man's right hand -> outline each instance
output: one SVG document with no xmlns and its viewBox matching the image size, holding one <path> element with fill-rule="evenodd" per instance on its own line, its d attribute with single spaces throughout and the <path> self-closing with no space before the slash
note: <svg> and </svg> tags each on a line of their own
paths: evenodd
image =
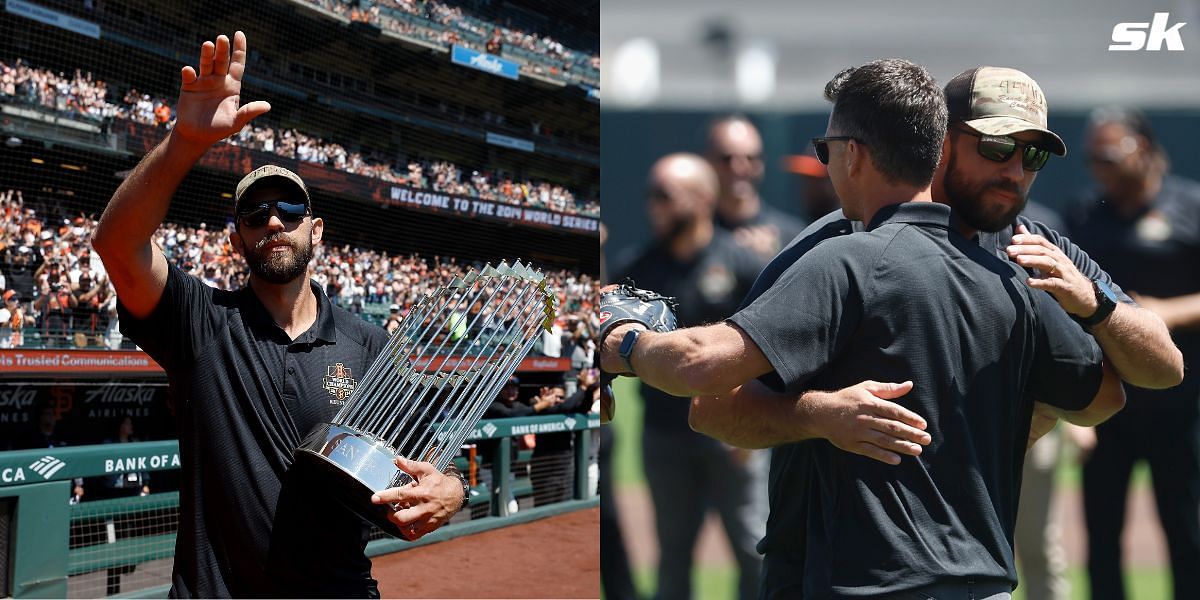
<svg viewBox="0 0 1200 600">
<path fill-rule="evenodd" d="M 207 41 L 202 45 L 198 72 L 191 66 L 184 66 L 181 71 L 182 77 L 179 100 L 176 108 L 177 120 L 172 136 L 178 140 L 206 148 L 240 131 L 249 121 L 269 111 L 271 107 L 266 101 L 254 101 L 240 106 L 240 94 L 246 59 L 246 37 L 242 31 L 235 32 L 231 51 L 229 38 L 224 35 L 217 36 L 216 42 Z"/>
<path fill-rule="evenodd" d="M 901 455 L 917 456 L 921 454 L 923 447 L 931 442 L 931 436 L 925 431 L 926 421 L 919 415 L 891 401 L 903 396 L 912 390 L 913 382 L 893 383 L 876 382 L 867 380 L 854 386 L 831 392 L 806 392 L 800 400 L 808 405 L 810 437 L 827 439 L 837 448 L 893 465 L 900 464 Z"/>
</svg>

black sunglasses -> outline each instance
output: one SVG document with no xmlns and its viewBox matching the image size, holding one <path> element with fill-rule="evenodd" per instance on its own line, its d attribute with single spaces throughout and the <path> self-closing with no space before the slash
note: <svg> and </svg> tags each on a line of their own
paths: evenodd
<svg viewBox="0 0 1200 600">
<path fill-rule="evenodd" d="M 265 226 L 270 220 L 271 210 L 274 206 L 281 222 L 290 225 L 300 223 L 309 213 L 308 206 L 304 203 L 292 203 L 277 200 L 258 204 L 239 213 L 239 220 L 243 227 L 256 228 Z"/>
<path fill-rule="evenodd" d="M 829 150 L 828 143 L 832 141 L 851 141 L 862 142 L 851 136 L 826 136 L 824 137 L 815 137 L 810 140 L 814 153 L 820 162 L 825 165 L 829 165 Z"/>
<path fill-rule="evenodd" d="M 976 149 L 980 155 L 989 160 L 1000 163 L 1007 162 L 1020 149 L 1021 155 L 1022 168 L 1027 171 L 1034 172 L 1041 170 L 1049 159 L 1050 151 L 1026 142 L 1022 142 L 1010 136 L 987 135 L 961 126 L 957 131 L 980 138 Z"/>
</svg>

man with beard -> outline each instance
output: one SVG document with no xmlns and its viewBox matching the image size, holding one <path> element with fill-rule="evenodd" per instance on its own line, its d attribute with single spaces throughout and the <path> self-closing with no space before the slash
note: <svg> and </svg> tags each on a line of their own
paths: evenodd
<svg viewBox="0 0 1200 600">
<path fill-rule="evenodd" d="M 771 206 L 763 200 L 758 190 L 765 171 L 762 139 L 758 130 L 746 116 L 732 115 L 719 118 L 710 125 L 708 132 L 707 158 L 719 178 L 720 188 L 714 218 L 718 227 L 732 234 L 738 244 L 755 252 L 760 260 L 760 266 L 768 261 L 803 229 L 803 223 L 787 213 Z"/>
<path fill-rule="evenodd" d="M 386 342 L 386 333 L 338 308 L 306 275 L 314 246 L 322 242 L 323 220 L 313 215 L 311 198 L 301 178 L 281 167 L 268 165 L 249 173 L 235 188 L 236 228 L 229 236 L 233 249 L 244 256 L 251 271 L 248 287 L 235 291 L 215 290 L 171 264 L 151 241 L 180 182 L 209 147 L 271 109 L 263 100 L 241 104 L 239 97 L 246 56 L 246 36 L 237 31 L 232 42 L 223 35 L 202 45 L 199 68 L 183 67 L 177 123 L 171 133 L 136 166 L 111 199 L 93 237 L 93 245 L 105 263 L 118 295 L 121 329 L 165 369 L 176 401 L 182 470 L 180 523 L 172 577 L 172 597 L 259 597 L 263 596 L 379 597 L 364 551 L 368 529 L 361 519 L 323 495 L 291 469 L 292 452 L 314 425 L 329 420 L 341 405 L 323 386 L 323 378 L 335 367 L 350 377 L 361 377 Z M 420 536 L 438 527 L 463 506 L 464 490 L 461 479 L 438 472 L 431 464 L 397 459 L 397 466 L 413 475 L 418 484 L 380 492 L 374 500 L 409 506 L 391 515 L 394 522 Z"/>
<path fill-rule="evenodd" d="M 687 425 L 688 400 L 644 385 L 640 388 L 644 400 L 643 463 L 655 512 L 655 524 L 660 551 L 657 599 L 690 599 L 693 550 L 706 514 L 714 507 L 720 515 L 739 567 L 739 598 L 755 598 L 761 561 L 755 549 L 765 521 L 766 453 L 736 449 L 690 430 Z M 648 184 L 647 212 L 655 240 L 625 267 L 615 270 L 617 282 L 628 276 L 638 284 L 680 298 L 679 323 L 697 326 L 730 317 L 758 274 L 759 258 L 735 242 L 730 234 L 713 224 L 713 213 L 719 189 L 716 173 L 701 157 L 689 154 L 672 154 L 658 160 L 651 169 Z"/>
<path fill-rule="evenodd" d="M 981 67 L 960 73 L 946 88 L 949 124 L 942 157 L 931 188 L 933 201 L 953 206 L 964 234 L 977 232 L 976 241 L 988 252 L 1043 271 L 1026 284 L 1048 290 L 1065 310 L 1078 317 L 1095 316 L 1099 303 L 1095 281 L 1111 287 L 1119 301 L 1106 319 L 1087 328 L 1124 382 L 1151 389 L 1177 386 L 1183 375 L 1181 358 L 1160 318 L 1134 304 L 1088 255 L 1054 230 L 1021 216 L 1031 186 L 1046 157 L 1039 150 L 1066 152 L 1057 137 L 1046 128 L 1045 101 L 1037 82 L 1016 69 Z M 757 380 L 725 396 L 706 397 L 694 402 L 690 416 L 693 428 L 731 444 L 749 448 L 775 447 L 778 460 L 785 459 L 797 474 L 791 483 L 793 514 L 804 515 L 807 480 L 816 439 L 825 439 L 841 449 L 898 465 L 902 455 L 917 455 L 924 436 L 912 427 L 923 428 L 923 421 L 904 420 L 908 427 L 900 429 L 885 421 L 898 418 L 887 401 L 909 392 L 912 384 L 865 382 L 833 392 L 811 391 L 798 395 L 778 393 Z M 812 224 L 764 270 L 744 304 L 760 296 L 794 263 L 824 240 L 863 231 L 863 224 L 836 211 Z M 798 594 L 803 575 L 804 546 L 778 538 L 764 540 L 759 549 L 773 550 L 785 560 L 767 560 L 763 575 L 774 595 Z M 1035 403 L 1031 442 L 1054 426 L 1060 414 L 1041 403 Z M 803 540 L 803 517 L 796 517 L 792 537 Z M 1008 102 L 982 102 L 976 99 L 1004 96 L 1009 89 Z M 981 129 L 990 132 L 987 147 Z M 1041 106 L 1030 112 L 1021 106 Z"/>
</svg>

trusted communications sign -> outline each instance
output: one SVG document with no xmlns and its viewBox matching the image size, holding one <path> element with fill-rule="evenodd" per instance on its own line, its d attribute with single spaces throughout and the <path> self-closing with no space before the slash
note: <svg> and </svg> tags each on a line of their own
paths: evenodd
<svg viewBox="0 0 1200 600">
<path fill-rule="evenodd" d="M 519 66 L 516 62 L 498 57 L 490 54 L 482 53 L 466 47 L 455 45 L 452 47 L 451 58 L 453 63 L 473 68 L 503 77 L 515 80 L 519 78 Z"/>
</svg>

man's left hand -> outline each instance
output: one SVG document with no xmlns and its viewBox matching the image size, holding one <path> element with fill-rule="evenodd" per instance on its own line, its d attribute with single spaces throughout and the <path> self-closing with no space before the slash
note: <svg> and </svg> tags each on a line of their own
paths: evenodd
<svg viewBox="0 0 1200 600">
<path fill-rule="evenodd" d="M 443 525 L 459 510 L 463 502 L 463 488 L 459 479 L 442 473 L 431 463 L 408 460 L 398 456 L 394 461 L 398 468 L 412 477 L 413 481 L 406 485 L 381 491 L 371 496 L 374 504 L 395 504 L 401 509 L 392 513 L 388 518 L 409 535 L 408 539 L 415 540 Z"/>
<path fill-rule="evenodd" d="M 1085 318 L 1094 314 L 1099 307 L 1092 281 L 1081 273 L 1060 248 L 1042 236 L 1031 233 L 1022 225 L 1017 228 L 1018 234 L 1013 236 L 1012 243 L 1007 249 L 1008 255 L 1018 264 L 1024 267 L 1038 270 L 1042 276 L 1029 278 L 1027 282 L 1029 286 L 1049 292 L 1069 314 Z"/>
</svg>

